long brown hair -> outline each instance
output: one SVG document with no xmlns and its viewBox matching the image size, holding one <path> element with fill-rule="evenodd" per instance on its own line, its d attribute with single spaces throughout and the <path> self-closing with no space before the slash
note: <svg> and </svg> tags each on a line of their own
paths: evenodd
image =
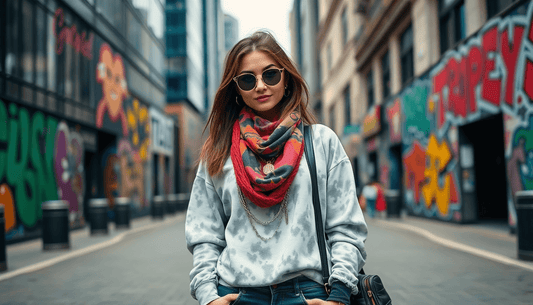
<svg viewBox="0 0 533 305">
<path fill-rule="evenodd" d="M 199 161 L 206 162 L 209 175 L 214 176 L 221 172 L 224 164 L 230 154 L 233 125 L 244 105 L 242 98 L 237 105 L 236 100 L 238 90 L 232 78 L 237 75 L 242 58 L 253 51 L 262 51 L 271 56 L 285 71 L 288 78 L 287 88 L 289 95 L 280 100 L 282 112 L 280 118 L 284 118 L 296 109 L 300 109 L 302 121 L 306 124 L 312 124 L 317 121 L 312 114 L 306 110 L 309 99 L 309 92 L 305 82 L 293 63 L 270 33 L 262 31 L 258 31 L 250 36 L 239 41 L 226 56 L 222 80 L 215 96 L 213 106 L 205 127 L 204 132 L 209 128 L 209 135 L 202 148 Z"/>
</svg>

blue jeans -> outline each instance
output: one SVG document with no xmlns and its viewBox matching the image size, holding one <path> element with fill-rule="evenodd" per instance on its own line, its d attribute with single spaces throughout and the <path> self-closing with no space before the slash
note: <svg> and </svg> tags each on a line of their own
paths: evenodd
<svg viewBox="0 0 533 305">
<path fill-rule="evenodd" d="M 218 295 L 221 297 L 231 293 L 239 294 L 238 298 L 231 304 L 236 305 L 252 304 L 259 305 L 307 305 L 307 300 L 318 298 L 322 300 L 327 300 L 328 296 L 323 285 L 315 282 L 303 276 L 275 285 L 260 287 L 251 287 L 237 288 L 218 285 Z"/>
<path fill-rule="evenodd" d="M 366 201 L 367 205 L 366 208 L 368 216 L 372 218 L 375 216 L 375 211 L 376 199 L 367 199 Z"/>
</svg>

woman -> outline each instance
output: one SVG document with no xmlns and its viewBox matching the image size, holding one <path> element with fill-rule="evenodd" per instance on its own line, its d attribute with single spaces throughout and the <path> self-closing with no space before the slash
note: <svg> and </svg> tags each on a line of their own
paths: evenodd
<svg viewBox="0 0 533 305">
<path fill-rule="evenodd" d="M 210 133 L 200 154 L 200 164 L 192 190 L 186 221 L 186 243 L 193 256 L 193 268 L 190 274 L 192 295 L 201 305 L 248 304 L 349 304 L 350 293 L 357 293 L 357 275 L 367 256 L 363 245 L 368 231 L 357 200 L 351 165 L 341 144 L 333 131 L 322 125 L 313 125 L 312 132 L 318 176 L 318 184 L 329 253 L 331 294 L 327 295 L 322 281 L 320 256 L 317 244 L 312 199 L 310 172 L 303 157 L 303 123 L 310 124 L 315 120 L 306 108 L 308 93 L 304 80 L 283 50 L 269 33 L 257 32 L 236 44 L 227 56 L 222 82 L 215 97 L 213 108 L 207 123 Z"/>
</svg>

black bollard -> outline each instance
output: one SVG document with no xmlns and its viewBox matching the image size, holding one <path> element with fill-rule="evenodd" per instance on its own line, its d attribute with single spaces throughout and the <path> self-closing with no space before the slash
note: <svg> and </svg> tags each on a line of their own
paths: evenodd
<svg viewBox="0 0 533 305">
<path fill-rule="evenodd" d="M 517 216 L 517 230 L 518 258 L 524 260 L 533 261 L 533 191 L 529 190 L 530 191 L 519 191 L 515 193 L 516 200 L 515 204 Z"/>
<path fill-rule="evenodd" d="M 0 203 L 0 272 L 3 271 L 7 270 L 6 248 L 5 233 L 5 224 L 4 209 L 4 205 Z"/>
<path fill-rule="evenodd" d="M 392 218 L 399 218 L 400 216 L 401 205 L 400 194 L 399 190 L 395 190 L 389 189 L 385 191 L 386 208 L 387 212 L 387 217 Z"/>
<path fill-rule="evenodd" d="M 169 213 L 173 215 L 176 214 L 177 208 L 177 195 L 175 194 L 171 194 L 167 195 L 167 204 L 169 211 Z"/>
<path fill-rule="evenodd" d="M 94 198 L 89 201 L 90 219 L 90 235 L 108 235 L 108 200 L 105 198 Z"/>
<path fill-rule="evenodd" d="M 41 206 L 43 214 L 42 223 L 42 242 L 43 250 L 49 250 L 68 249 L 70 248 L 69 235 L 69 203 L 65 200 L 52 200 L 43 202 Z"/>
<path fill-rule="evenodd" d="M 160 195 L 156 195 L 158 196 L 154 196 L 152 203 L 152 209 L 151 213 L 153 219 L 163 219 L 164 217 L 164 205 L 165 198 Z"/>
<path fill-rule="evenodd" d="M 130 209 L 131 202 L 130 198 L 126 197 L 119 197 L 115 199 L 115 229 L 130 229 L 130 219 L 131 207 Z"/>
</svg>

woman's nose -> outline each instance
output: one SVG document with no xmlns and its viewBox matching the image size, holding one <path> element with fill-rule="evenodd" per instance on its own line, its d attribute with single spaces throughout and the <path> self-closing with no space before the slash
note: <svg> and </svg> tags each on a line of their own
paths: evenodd
<svg viewBox="0 0 533 305">
<path fill-rule="evenodd" d="M 262 90 L 266 88 L 267 86 L 262 79 L 262 77 L 258 77 L 257 80 L 256 90 Z"/>
</svg>

